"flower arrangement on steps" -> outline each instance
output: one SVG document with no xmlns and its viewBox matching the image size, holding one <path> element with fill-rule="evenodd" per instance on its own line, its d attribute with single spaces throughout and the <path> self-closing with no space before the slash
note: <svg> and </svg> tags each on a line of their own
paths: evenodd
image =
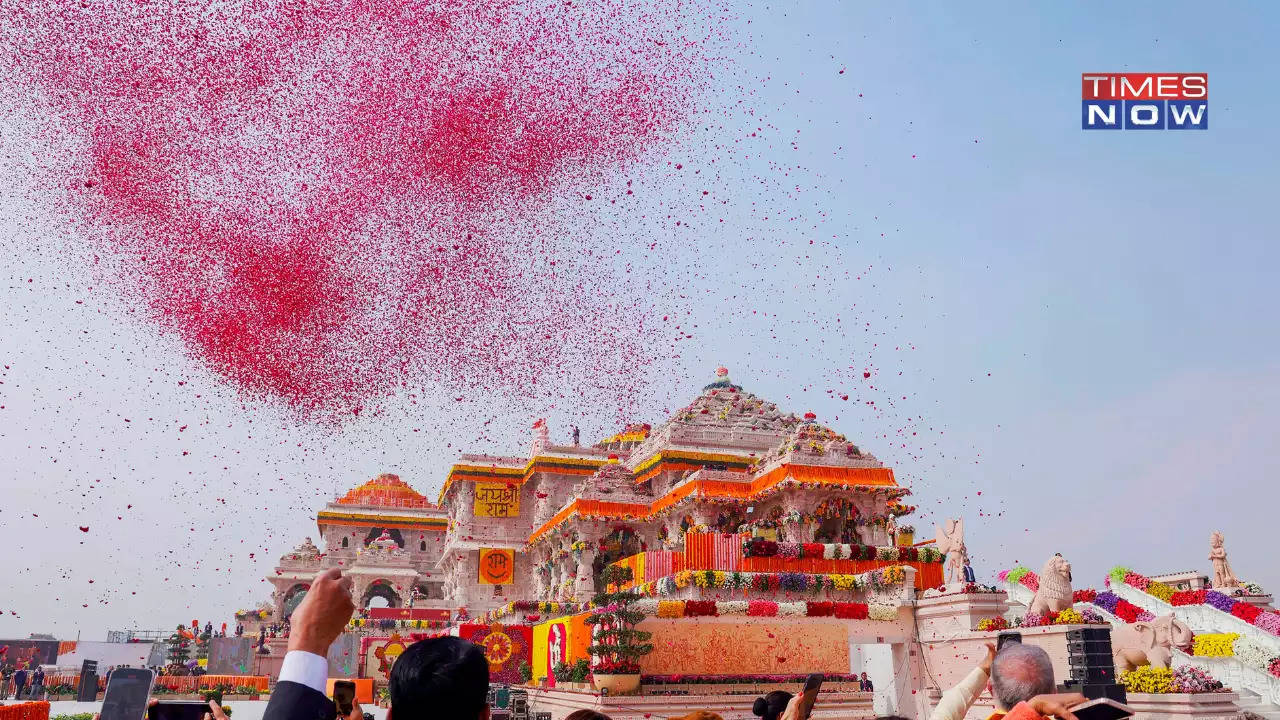
<svg viewBox="0 0 1280 720">
<path fill-rule="evenodd" d="M 639 659 L 652 651 L 653 647 L 648 641 L 652 634 L 635 628 L 646 616 L 634 607 L 639 598 L 631 591 L 603 592 L 596 595 L 593 601 L 593 609 L 586 619 L 587 624 L 593 626 L 593 643 L 587 650 L 593 657 L 598 658 L 592 671 L 592 682 L 597 690 L 607 690 L 612 695 L 636 692 L 640 685 L 640 672 Z M 632 570 L 624 566 L 611 565 L 604 570 L 603 587 L 618 586 L 633 580 Z"/>
<path fill-rule="evenodd" d="M 1173 606 L 1207 605 L 1237 618 L 1272 635 L 1280 637 L 1280 613 L 1264 610 L 1249 603 L 1239 601 L 1217 590 L 1178 591 L 1167 584 L 1152 580 L 1123 566 L 1116 566 L 1109 572 L 1108 581 L 1128 585 Z"/>
<path fill-rule="evenodd" d="M 1192 666 L 1183 666 L 1173 669 L 1147 665 L 1120 674 L 1119 680 L 1125 687 L 1127 692 L 1138 693 L 1168 694 L 1173 693 L 1189 693 L 1196 694 L 1230 692 L 1222 684 L 1200 668 Z"/>
<path fill-rule="evenodd" d="M 1021 617 L 1017 617 L 1011 622 L 1004 617 L 988 618 L 979 622 L 976 629 L 983 632 L 990 632 L 1006 630 L 1012 627 L 1037 627 L 1055 625 L 1084 624 L 1107 624 L 1105 619 L 1099 614 L 1088 609 L 1082 610 L 1077 610 L 1073 608 L 1067 608 L 1054 615 L 1043 615 L 1029 614 Z"/>
<path fill-rule="evenodd" d="M 1235 633 L 1204 633 L 1194 636 L 1192 654 L 1199 657 L 1233 657 L 1242 664 L 1267 673 L 1275 677 L 1280 677 L 1280 656 L 1276 656 L 1273 651 L 1254 640 Z"/>
<path fill-rule="evenodd" d="M 1108 591 L 1100 592 L 1091 588 L 1073 590 L 1073 603 L 1091 603 L 1128 623 L 1154 620 L 1155 615 Z M 1039 585 L 1039 579 L 1035 572 L 1021 566 L 999 572 L 998 577 L 1001 581 L 1019 584 L 1035 592 Z"/>
</svg>

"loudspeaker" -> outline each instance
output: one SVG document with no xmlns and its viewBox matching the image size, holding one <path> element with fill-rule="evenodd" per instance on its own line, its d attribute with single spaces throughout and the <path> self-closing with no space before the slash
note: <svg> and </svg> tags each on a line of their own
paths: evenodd
<svg viewBox="0 0 1280 720">
<path fill-rule="evenodd" d="M 1070 676 L 1059 688 L 1064 692 L 1077 692 L 1090 699 L 1109 698 L 1126 704 L 1127 698 L 1123 685 L 1117 684 L 1110 638 L 1110 627 L 1072 629 L 1066 633 Z"/>
<path fill-rule="evenodd" d="M 95 702 L 96 700 L 98 681 L 97 671 L 98 664 L 96 660 L 83 660 L 78 687 L 77 701 L 82 702 Z"/>
</svg>

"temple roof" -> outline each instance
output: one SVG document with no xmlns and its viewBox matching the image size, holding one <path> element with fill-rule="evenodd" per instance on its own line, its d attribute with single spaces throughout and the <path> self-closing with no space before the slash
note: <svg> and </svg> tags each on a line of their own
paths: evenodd
<svg viewBox="0 0 1280 720">
<path fill-rule="evenodd" d="M 381 507 L 410 508 L 431 508 L 435 507 L 427 498 L 420 494 L 394 474 L 384 473 L 351 490 L 334 503 L 338 505 L 361 505 Z"/>
</svg>

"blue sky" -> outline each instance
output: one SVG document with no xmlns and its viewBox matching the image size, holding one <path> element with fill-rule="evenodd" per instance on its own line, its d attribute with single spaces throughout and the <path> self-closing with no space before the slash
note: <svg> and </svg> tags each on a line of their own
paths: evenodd
<svg viewBox="0 0 1280 720">
<path fill-rule="evenodd" d="M 742 6 L 736 78 L 755 77 L 752 120 L 773 128 L 757 153 L 718 166 L 729 222 L 694 222 L 684 254 L 650 260 L 689 269 L 696 339 L 638 402 L 637 419 L 656 422 L 695 394 L 718 363 L 730 366 L 734 380 L 796 412 L 811 410 L 895 467 L 914 487 L 922 527 L 943 516 L 965 516 L 976 568 L 986 579 L 1017 561 L 1038 568 L 1053 551 L 1072 559 L 1079 585 L 1098 585 L 1112 563 L 1144 571 L 1204 568 L 1210 531 L 1223 530 L 1237 575 L 1280 589 L 1272 553 L 1280 390 L 1277 261 L 1271 212 L 1278 163 L 1273 78 L 1280 56 L 1271 38 L 1280 10 L 1267 4 L 1209 8 L 1203 4 L 782 3 Z M 45 630 L 97 638 L 105 629 L 221 618 L 268 595 L 262 579 L 281 553 L 315 530 L 310 514 L 333 494 L 381 471 L 395 471 L 432 497 L 458 449 L 521 453 L 530 419 L 545 413 L 560 432 L 573 420 L 589 438 L 612 430 L 612 418 L 589 403 L 395 407 L 336 431 L 300 426 L 270 407 L 247 406 L 120 306 L 86 311 L 65 288 L 78 277 L 61 259 L 38 201 L 8 191 L 0 202 L 4 322 L 0 350 L 6 364 L 0 464 L 6 497 L 0 519 L 13 552 L 0 588 L 22 617 L 0 618 L 0 637 Z M 1096 71 L 1208 72 L 1210 129 L 1204 132 L 1083 132 L 1079 125 L 1079 75 Z M 708 132 L 690 127 L 669 152 L 706 165 L 714 158 Z M 203 398 L 156 380 L 154 368 L 193 378 Z M 7 156 L 22 156 L 24 129 L 14 121 L 2 136 Z M 880 410 L 826 395 L 829 388 L 859 391 Z M 20 186 L 20 159 L 5 164 L 6 186 Z M 168 427 L 176 416 L 192 425 L 181 437 Z M 863 367 L 874 368 L 873 387 L 859 386 Z"/>
</svg>

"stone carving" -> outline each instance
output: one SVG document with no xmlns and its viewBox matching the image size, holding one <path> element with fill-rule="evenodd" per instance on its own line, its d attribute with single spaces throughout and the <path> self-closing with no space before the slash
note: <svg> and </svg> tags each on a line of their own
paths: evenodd
<svg viewBox="0 0 1280 720">
<path fill-rule="evenodd" d="M 1039 578 L 1039 586 L 1034 595 L 1027 612 L 1038 615 L 1055 614 L 1073 606 L 1071 566 L 1060 554 L 1056 554 L 1045 563 Z"/>
<path fill-rule="evenodd" d="M 1209 557 L 1213 565 L 1213 580 L 1212 584 L 1214 588 L 1238 588 L 1240 583 L 1231 570 L 1225 549 L 1223 535 L 1218 531 L 1214 531 L 1211 536 L 1211 545 Z"/>
<path fill-rule="evenodd" d="M 1173 647 L 1189 652 L 1193 641 L 1193 631 L 1171 613 L 1148 622 L 1139 622 L 1112 628 L 1112 640 L 1114 664 L 1117 672 L 1124 672 L 1140 666 L 1149 665 L 1170 668 Z"/>
<path fill-rule="evenodd" d="M 969 565 L 969 559 L 964 541 L 963 519 L 946 519 L 944 527 L 935 525 L 937 533 L 936 540 L 939 550 L 946 555 L 946 582 L 948 586 L 965 582 L 968 574 L 966 570 Z"/>
<path fill-rule="evenodd" d="M 301 557 L 317 558 L 321 555 L 318 547 L 314 545 L 310 536 L 304 538 L 303 543 L 298 546 L 294 552 Z"/>
</svg>

